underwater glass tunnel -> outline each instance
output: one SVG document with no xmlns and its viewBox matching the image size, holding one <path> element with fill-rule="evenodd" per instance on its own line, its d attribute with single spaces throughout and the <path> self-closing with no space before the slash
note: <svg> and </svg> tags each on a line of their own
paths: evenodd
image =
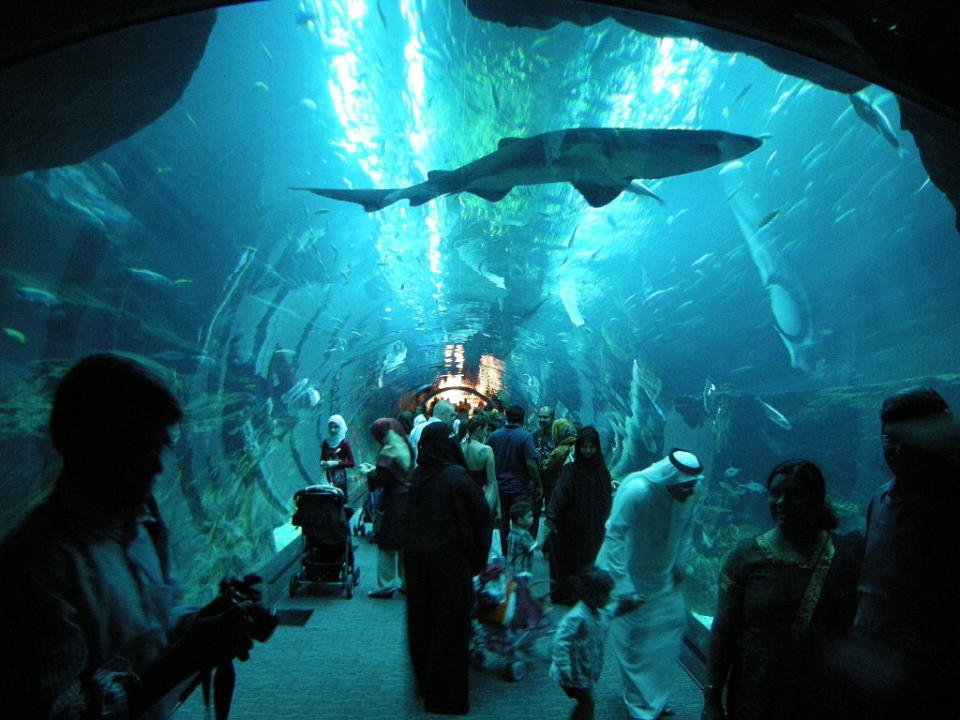
<svg viewBox="0 0 960 720">
<path fill-rule="evenodd" d="M 64 370 L 89 352 L 113 352 L 141 362 L 176 390 L 186 414 L 156 493 L 174 534 L 179 572 L 195 597 L 206 596 L 220 577 L 259 567 L 295 537 L 290 521 L 294 491 L 320 480 L 319 443 L 331 413 L 343 415 L 360 461 L 373 459 L 368 424 L 434 397 L 521 404 L 533 428 L 539 405 L 599 430 L 613 477 L 621 478 L 680 446 L 696 451 L 706 464 L 695 525 L 696 573 L 687 586 L 690 610 L 711 616 L 720 564 L 735 543 L 770 527 L 763 482 L 779 460 L 805 456 L 821 466 L 844 529 L 862 528 L 866 502 L 889 476 L 880 453 L 878 410 L 883 397 L 915 384 L 934 386 L 952 404 L 960 403 L 960 251 L 954 206 L 956 157 L 937 163 L 937 148 L 956 133 L 956 116 L 904 82 L 893 88 L 841 61 L 856 44 L 826 18 L 808 17 L 840 58 L 835 66 L 693 21 L 594 3 L 513 3 L 452 0 L 283 0 L 242 4 L 45 38 L 4 63 L 0 195 L 0 465 L 0 535 L 9 531 L 51 486 L 59 467 L 46 433 L 52 391 Z"/>
</svg>

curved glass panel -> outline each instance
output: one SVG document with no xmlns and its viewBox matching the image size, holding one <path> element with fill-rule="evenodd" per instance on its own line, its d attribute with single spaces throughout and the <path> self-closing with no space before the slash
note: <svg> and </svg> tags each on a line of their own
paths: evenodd
<svg viewBox="0 0 960 720">
<path fill-rule="evenodd" d="M 183 400 L 186 419 L 157 491 L 178 540 L 178 562 L 188 586 L 204 597 L 221 576 L 258 566 L 289 540 L 293 492 L 320 479 L 319 442 L 331 413 L 343 415 L 360 461 L 372 458 L 367 426 L 447 387 L 473 405 L 483 396 L 524 405 L 532 424 L 539 405 L 598 429 L 616 479 L 663 457 L 671 446 L 693 450 L 705 465 L 695 534 L 696 574 L 687 587 L 692 610 L 711 615 L 720 563 L 735 543 L 770 527 L 764 480 L 777 461 L 800 455 L 820 464 L 845 529 L 862 526 L 865 503 L 887 476 L 880 451 L 877 411 L 884 396 L 921 381 L 956 399 L 960 254 L 953 208 L 929 178 L 912 135 L 900 129 L 899 100 L 881 87 L 865 86 L 854 97 L 701 40 L 644 33 L 637 13 L 586 24 L 512 28 L 472 15 L 462 3 L 343 1 L 257 4 L 220 9 L 203 57 L 179 100 L 154 122 L 80 162 L 0 178 L 2 265 L 0 359 L 0 532 L 6 533 L 51 484 L 58 466 L 45 435 L 49 400 L 58 375 L 85 353 L 108 350 L 136 359 L 162 376 Z"/>
</svg>

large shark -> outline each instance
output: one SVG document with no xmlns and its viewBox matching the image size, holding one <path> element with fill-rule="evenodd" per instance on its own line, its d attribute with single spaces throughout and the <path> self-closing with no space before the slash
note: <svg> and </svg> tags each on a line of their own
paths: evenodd
<svg viewBox="0 0 960 720">
<path fill-rule="evenodd" d="M 697 171 L 742 157 L 760 146 L 762 139 L 715 130 L 605 128 L 577 128 L 550 132 L 526 138 L 503 138 L 495 151 L 452 171 L 431 170 L 426 181 L 409 187 L 365 190 L 297 187 L 321 196 L 360 204 L 368 212 L 380 210 L 401 199 L 408 199 L 412 206 L 421 205 L 439 196 L 467 192 L 492 202 L 499 201 L 516 186 L 570 182 L 592 207 L 603 207 L 625 191 L 657 197 L 634 180 L 638 178 L 655 179 Z"/>
</svg>

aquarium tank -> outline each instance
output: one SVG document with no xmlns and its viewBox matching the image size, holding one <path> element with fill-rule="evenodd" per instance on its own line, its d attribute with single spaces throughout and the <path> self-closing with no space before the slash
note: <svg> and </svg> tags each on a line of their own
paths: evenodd
<svg viewBox="0 0 960 720">
<path fill-rule="evenodd" d="M 471 406 L 521 404 L 533 430 L 540 406 L 599 430 L 609 468 L 617 481 L 681 446 L 697 453 L 705 467 L 695 526 L 695 574 L 686 587 L 692 611 L 712 615 L 719 567 L 736 542 L 770 528 L 766 475 L 782 459 L 806 457 L 822 467 L 844 532 L 863 528 L 866 503 L 889 476 L 881 454 L 878 412 L 883 397 L 913 385 L 933 386 L 954 406 L 960 401 L 960 256 L 951 163 L 935 151 L 956 129 L 955 116 L 904 85 L 891 88 L 872 77 L 712 26 L 595 3 L 512 3 L 456 0 L 279 0 L 238 4 L 43 39 L 4 62 L 0 170 L 0 536 L 10 531 L 50 488 L 60 468 L 46 429 L 53 389 L 66 369 L 88 353 L 111 352 L 144 364 L 176 392 L 185 414 L 155 492 L 172 530 L 180 575 L 195 598 L 205 597 L 220 577 L 260 567 L 298 537 L 290 522 L 295 491 L 322 480 L 318 447 L 331 414 L 343 415 L 359 462 L 374 459 L 369 423 L 444 397 Z M 850 48 L 829 21 L 813 15 L 807 24 L 834 38 L 839 61 Z M 358 472 L 350 477 L 352 501 L 360 502 L 366 486 Z"/>
</svg>

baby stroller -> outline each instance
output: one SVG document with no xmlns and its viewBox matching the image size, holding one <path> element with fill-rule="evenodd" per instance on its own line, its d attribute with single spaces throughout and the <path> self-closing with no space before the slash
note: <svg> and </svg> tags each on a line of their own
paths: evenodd
<svg viewBox="0 0 960 720">
<path fill-rule="evenodd" d="M 516 681 L 525 677 L 527 669 L 524 658 L 530 656 L 536 642 L 554 631 L 547 617 L 545 607 L 550 594 L 550 580 L 531 582 L 529 575 L 523 574 L 510 578 L 500 558 L 495 558 L 474 581 L 476 603 L 470 657 L 473 668 L 479 670 L 491 664 L 494 657 L 500 657 L 502 664 L 501 672 L 506 679 Z M 546 586 L 543 594 L 536 594 L 535 586 Z"/>
<path fill-rule="evenodd" d="M 377 514 L 379 511 L 380 501 L 382 494 L 382 488 L 378 488 L 368 492 L 361 508 L 361 512 L 357 522 L 353 523 L 353 534 L 360 536 L 365 536 L 372 533 L 375 529 L 375 522 Z"/>
<path fill-rule="evenodd" d="M 344 596 L 351 599 L 354 587 L 359 583 L 359 568 L 355 566 L 354 551 L 348 523 L 354 509 L 345 505 L 345 494 L 338 488 L 330 484 L 311 485 L 297 492 L 294 497 L 296 508 L 291 524 L 301 527 L 305 542 L 300 571 L 291 577 L 289 588 L 290 597 L 294 597 L 302 584 L 342 584 Z"/>
</svg>

